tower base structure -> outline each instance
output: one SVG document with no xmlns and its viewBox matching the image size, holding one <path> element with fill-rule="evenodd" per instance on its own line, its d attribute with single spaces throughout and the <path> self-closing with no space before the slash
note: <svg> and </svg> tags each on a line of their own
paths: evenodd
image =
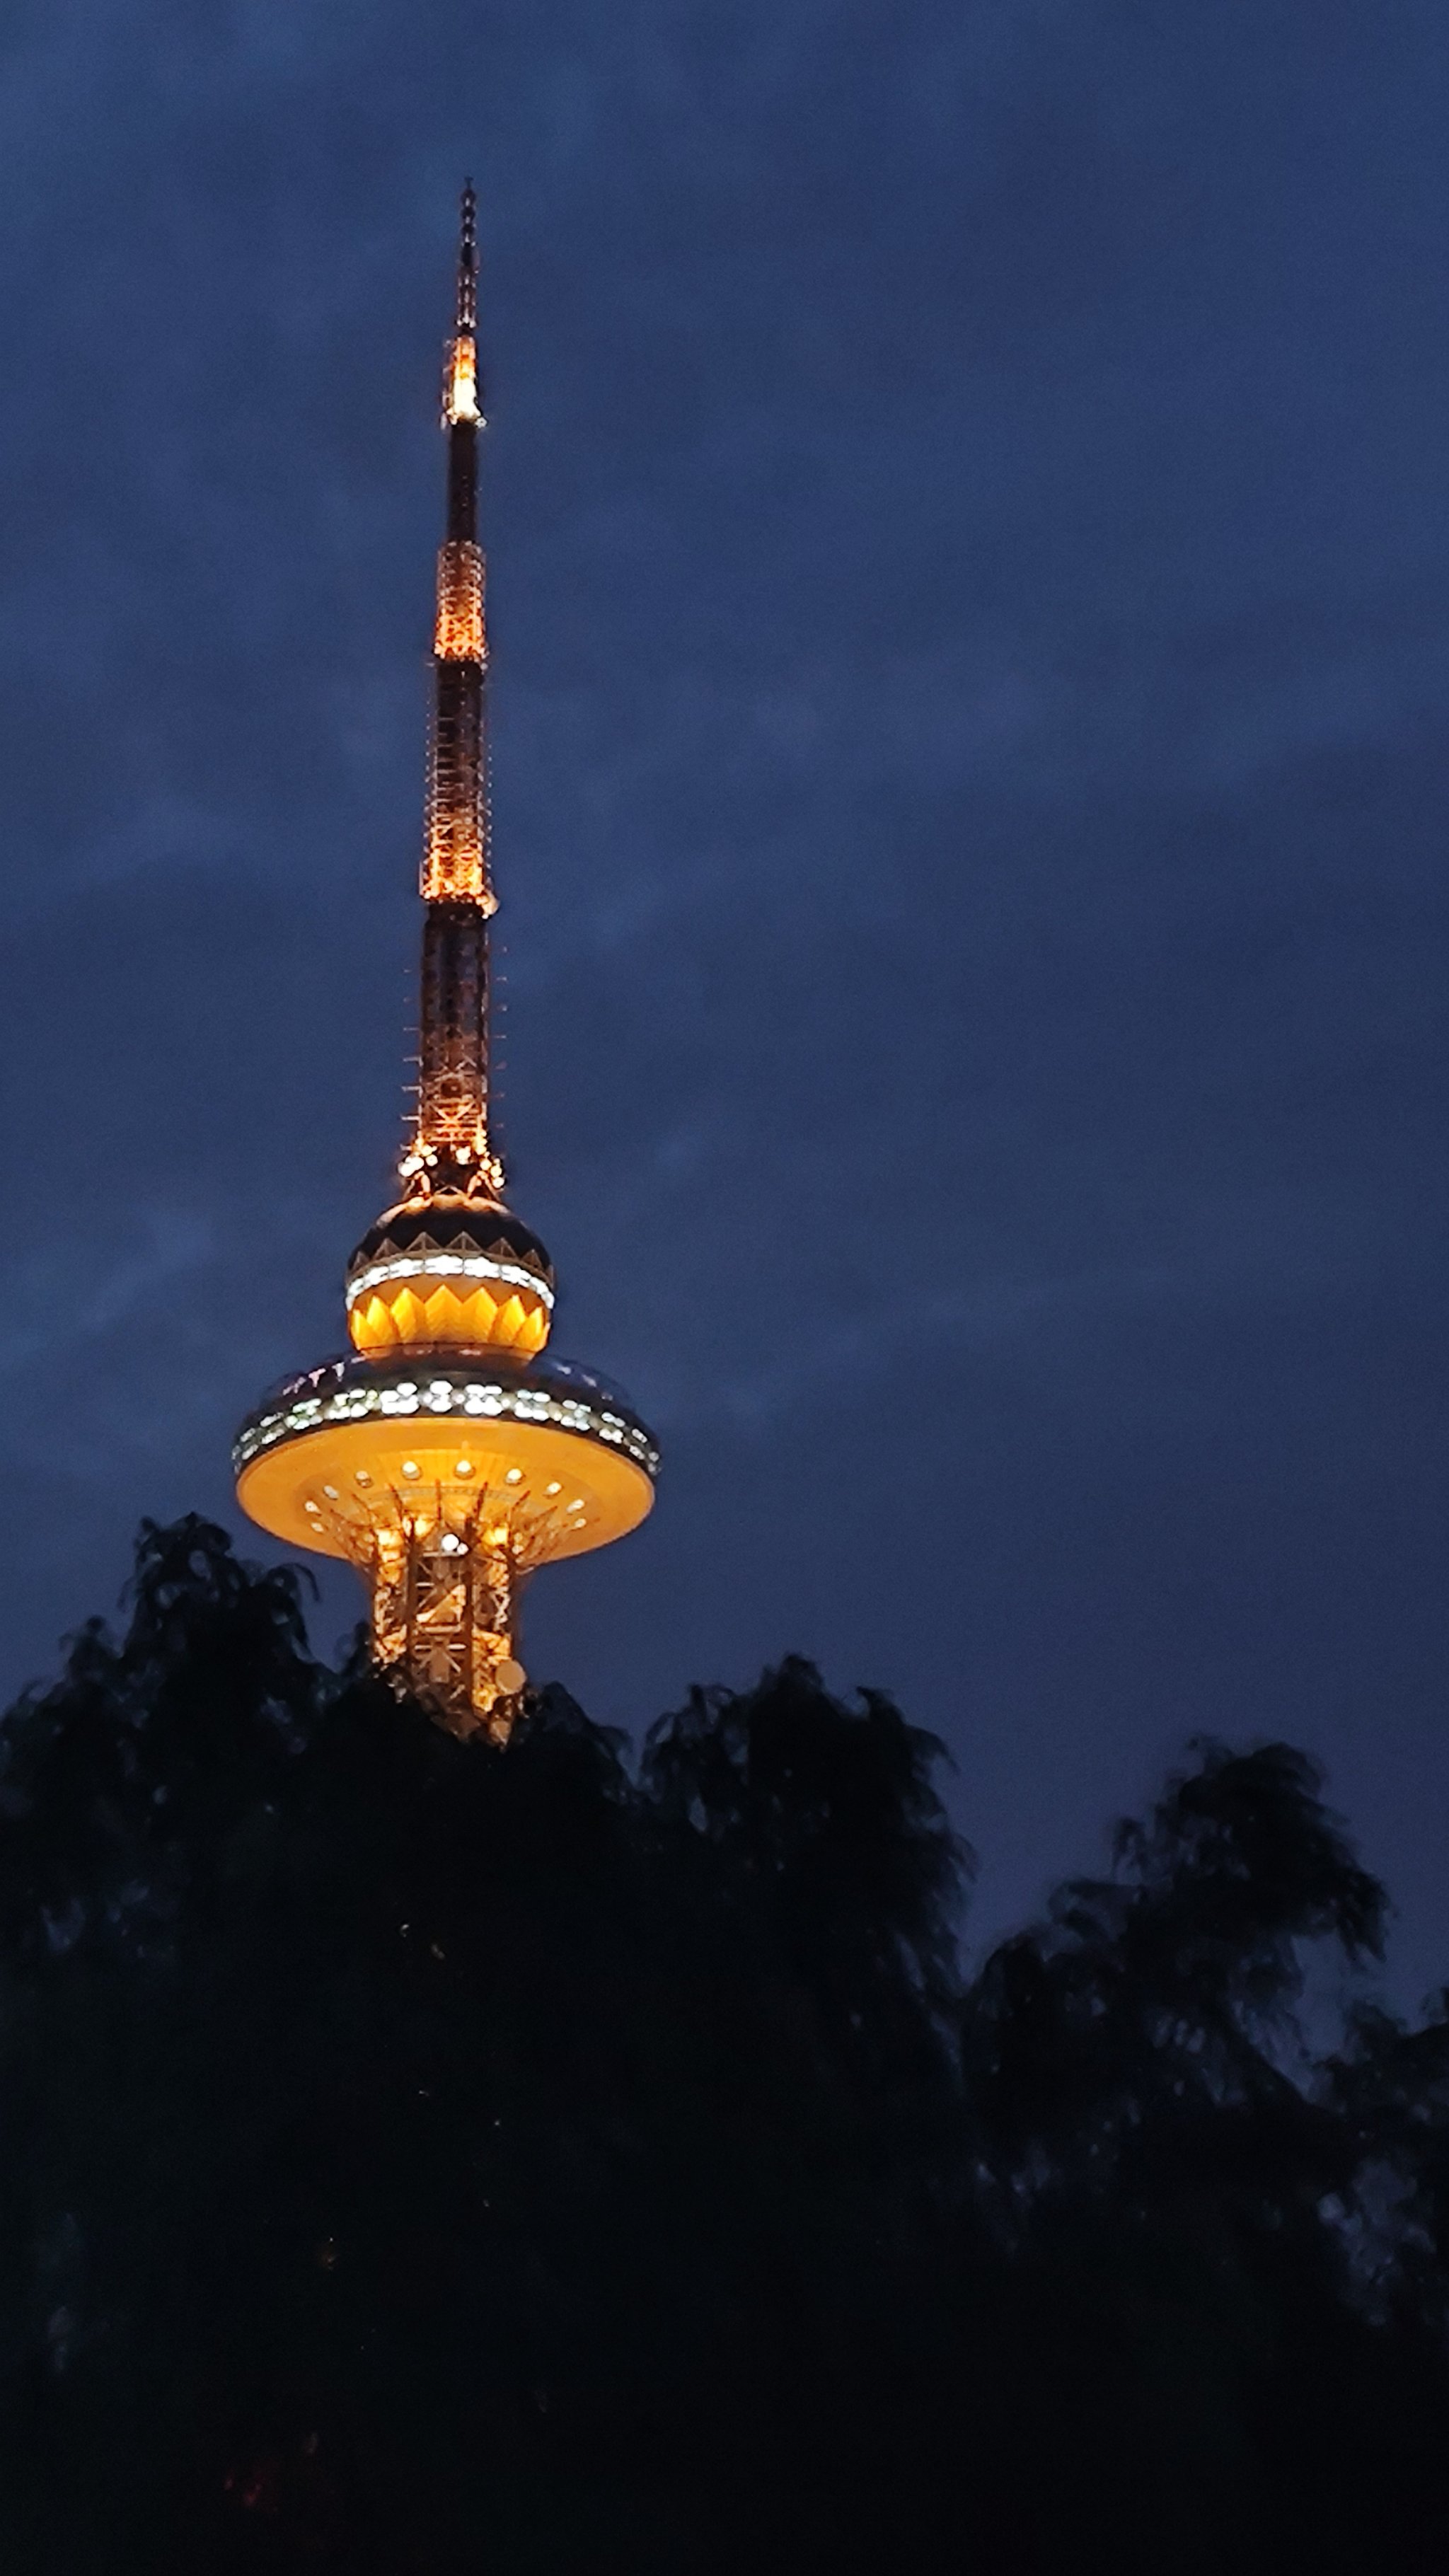
<svg viewBox="0 0 1449 2576">
<path fill-rule="evenodd" d="M 521 1589 L 537 1566 L 607 1545 L 641 1523 L 651 1507 L 659 1457 L 653 1438 L 618 1389 L 580 1367 L 542 1356 L 515 1365 L 497 1350 L 442 1347 L 332 1360 L 282 1383 L 246 1418 L 233 1448 L 239 1501 L 252 1519 L 279 1539 L 352 1562 L 368 1588 L 374 1656 L 380 1668 L 454 1733 L 505 1742 L 520 1709 L 526 1676 L 517 1654 Z"/>
</svg>

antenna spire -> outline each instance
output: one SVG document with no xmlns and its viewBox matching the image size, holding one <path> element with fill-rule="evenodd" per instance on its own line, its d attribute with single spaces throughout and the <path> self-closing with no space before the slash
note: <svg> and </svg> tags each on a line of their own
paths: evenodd
<svg viewBox="0 0 1449 2576">
<path fill-rule="evenodd" d="M 432 715 L 421 892 L 426 906 L 421 989 L 418 1106 L 400 1171 L 411 1193 L 421 1197 L 444 1191 L 495 1196 L 502 1189 L 503 1174 L 490 1134 L 488 918 L 495 907 L 489 860 L 484 559 L 477 540 L 478 441 L 483 419 L 478 399 L 476 198 L 470 181 L 462 192 L 455 328 L 445 347 L 442 418 L 447 444 L 447 500 L 444 542 L 438 555 Z"/>
<path fill-rule="evenodd" d="M 464 182 L 460 207 L 460 242 L 458 268 L 456 328 L 460 334 L 472 334 L 476 329 L 478 268 L 476 234 L 476 196 L 472 182 L 470 178 Z"/>
</svg>

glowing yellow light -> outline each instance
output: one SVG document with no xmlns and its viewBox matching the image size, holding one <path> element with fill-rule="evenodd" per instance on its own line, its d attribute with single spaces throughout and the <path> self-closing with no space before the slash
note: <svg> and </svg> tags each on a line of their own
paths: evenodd
<svg viewBox="0 0 1449 2576">
<path fill-rule="evenodd" d="M 442 548 L 438 557 L 437 604 L 434 650 L 439 659 L 484 661 L 485 655 L 483 587 L 484 576 L 482 551 L 475 542 L 450 539 Z"/>
<path fill-rule="evenodd" d="M 458 1372 L 448 1412 L 467 1412 L 471 1478 L 458 1476 L 458 1423 L 424 1400 L 439 1382 L 430 1377 L 345 1384 L 330 1395 L 313 1388 L 263 1415 L 237 1452 L 242 1507 L 275 1536 L 357 1564 L 370 1594 L 375 1654 L 383 1669 L 412 1674 L 415 1685 L 461 1734 L 481 1730 L 501 1742 L 512 1723 L 519 1688 L 500 1677 L 499 1664 L 516 1657 L 517 1604 L 521 1587 L 535 1567 L 609 1543 L 637 1525 L 651 1507 L 654 1454 L 641 1427 L 627 1426 L 629 1445 L 610 1437 L 615 1422 L 579 1398 Z M 307 1510 L 327 1484 L 357 1493 L 355 1504 Z M 441 1514 L 429 1507 L 435 1485 L 444 1499 Z M 505 1482 L 513 1467 L 522 1470 L 516 1486 Z"/>
<path fill-rule="evenodd" d="M 451 347 L 448 390 L 445 405 L 446 419 L 449 427 L 463 421 L 478 425 L 481 419 L 477 398 L 477 375 L 476 344 L 471 334 L 462 333 L 454 340 Z"/>
<path fill-rule="evenodd" d="M 348 1328 L 356 1348 L 368 1353 L 449 1345 L 507 1349 L 527 1358 L 541 1349 L 548 1338 L 553 1294 L 546 1282 L 515 1265 L 445 1256 L 426 1256 L 375 1265 L 352 1283 L 348 1293 Z"/>
</svg>

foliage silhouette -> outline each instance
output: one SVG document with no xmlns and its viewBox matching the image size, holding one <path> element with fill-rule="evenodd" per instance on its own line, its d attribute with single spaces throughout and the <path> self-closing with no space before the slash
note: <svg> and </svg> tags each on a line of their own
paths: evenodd
<svg viewBox="0 0 1449 2576">
<path fill-rule="evenodd" d="M 1058 2570 L 1428 2571 L 1449 2555 L 1445 2253 L 1449 2216 L 1449 2022 L 1408 2030 L 1354 1990 L 1350 1973 L 1378 1953 L 1386 1909 L 1300 1753 L 1201 1747 L 1145 1822 L 1120 1829 L 1111 1876 L 1064 1888 L 1047 1918 L 966 1974 L 956 1948 L 971 1867 L 935 1789 L 941 1749 L 876 1694 L 846 1708 L 797 1660 L 743 1695 L 700 1692 L 650 1734 L 639 1764 L 559 1691 L 542 1692 L 506 1755 L 458 1745 L 352 1663 L 335 1673 L 309 1654 L 296 1574 L 245 1567 L 214 1527 L 143 1528 L 125 1635 L 84 1628 L 57 1683 L 9 1712 L 0 1742 L 0 2550 L 6 2570 L 578 2576 L 776 2568 L 1058 2576 Z M 1339 1960 L 1350 1999 L 1329 2036 L 1303 2002 L 1310 1958 Z"/>
</svg>

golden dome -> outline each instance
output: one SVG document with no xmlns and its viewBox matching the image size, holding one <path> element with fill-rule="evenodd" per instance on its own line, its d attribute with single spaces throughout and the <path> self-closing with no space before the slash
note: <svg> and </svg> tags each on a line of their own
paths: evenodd
<svg viewBox="0 0 1449 2576">
<path fill-rule="evenodd" d="M 521 1361 L 537 1355 L 547 1341 L 554 1299 L 554 1278 L 547 1252 L 529 1228 L 498 1202 L 442 1193 L 425 1201 L 405 1202 L 385 1213 L 362 1240 L 348 1265 L 347 1290 L 348 1328 L 357 1350 L 374 1357 L 406 1349 L 463 1347 L 504 1351 Z"/>
</svg>

